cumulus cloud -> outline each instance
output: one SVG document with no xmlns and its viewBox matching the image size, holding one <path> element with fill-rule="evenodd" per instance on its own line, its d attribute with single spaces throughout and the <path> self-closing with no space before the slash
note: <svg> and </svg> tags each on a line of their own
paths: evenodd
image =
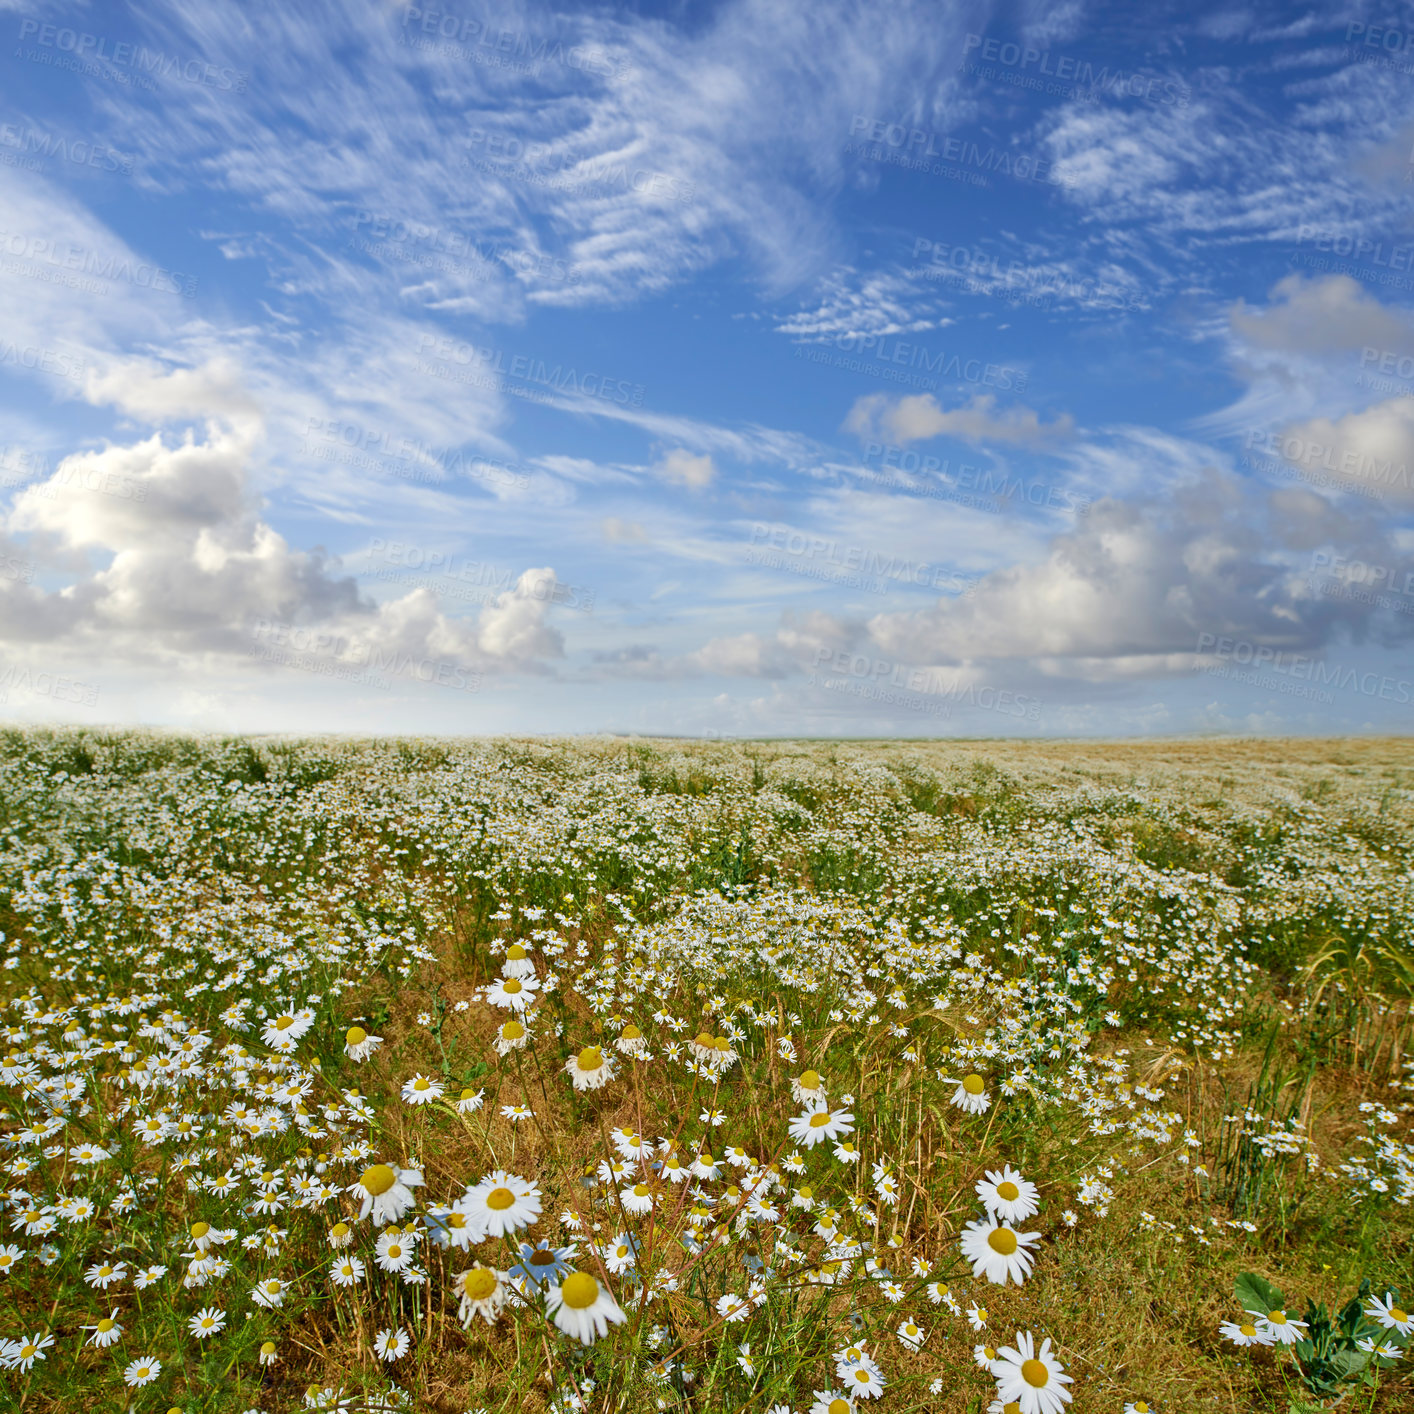
<svg viewBox="0 0 1414 1414">
<path fill-rule="evenodd" d="M 1406 316 L 1390 311 L 1350 276 L 1340 275 L 1309 279 L 1294 273 L 1275 283 L 1270 293 L 1271 304 L 1264 310 L 1255 310 L 1240 298 L 1230 307 L 1229 318 L 1233 331 L 1255 348 L 1310 355 L 1344 352 L 1369 346 L 1396 353 L 1414 352 L 1414 326 Z"/>
<path fill-rule="evenodd" d="M 1374 492 L 1378 497 L 1406 505 L 1414 502 L 1414 398 L 1396 397 L 1335 419 L 1316 418 L 1288 427 L 1277 440 L 1283 454 L 1295 466 L 1346 479 L 1352 488 Z"/>
<path fill-rule="evenodd" d="M 562 636 L 546 622 L 556 580 L 552 567 L 528 569 L 473 620 L 445 616 L 433 591 L 421 588 L 390 603 L 376 604 L 321 548 L 298 549 L 264 520 L 248 478 L 262 420 L 234 365 L 218 364 L 175 372 L 134 363 L 91 381 L 89 392 L 156 421 L 203 411 L 209 419 L 202 439 L 188 426 L 178 436 L 159 431 L 131 443 L 74 453 L 18 494 L 3 528 L 39 565 L 66 570 L 70 583 L 52 591 L 16 579 L 0 592 L 0 639 L 32 639 L 37 624 L 50 644 L 129 662 L 249 653 L 256 626 L 297 626 L 323 632 L 325 642 L 447 660 L 486 671 L 543 670 L 543 660 L 563 655 Z"/>
<path fill-rule="evenodd" d="M 682 448 L 670 452 L 662 458 L 655 469 L 665 480 L 697 490 L 703 489 L 711 484 L 716 475 L 716 468 L 710 454 L 694 455 Z"/>
<path fill-rule="evenodd" d="M 1019 406 L 996 414 L 993 394 L 978 394 L 965 406 L 945 411 L 931 394 L 910 395 L 894 399 L 885 394 L 873 394 L 860 397 L 851 408 L 843 426 L 864 440 L 881 438 L 900 444 L 946 435 L 975 443 L 989 442 L 1036 448 L 1069 438 L 1075 430 L 1072 415 L 1064 414 L 1049 424 L 1042 423 L 1035 410 Z"/>
</svg>

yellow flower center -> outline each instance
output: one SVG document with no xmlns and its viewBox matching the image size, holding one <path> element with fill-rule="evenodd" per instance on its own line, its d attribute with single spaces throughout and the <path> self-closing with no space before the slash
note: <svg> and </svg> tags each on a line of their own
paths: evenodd
<svg viewBox="0 0 1414 1414">
<path fill-rule="evenodd" d="M 483 1267 L 477 1267 L 468 1272 L 463 1279 L 464 1291 L 469 1298 L 475 1301 L 481 1301 L 490 1296 L 496 1289 L 498 1282 L 493 1272 Z"/>
<path fill-rule="evenodd" d="M 1254 1325 L 1249 1323 L 1243 1323 L 1239 1328 L 1240 1332 L 1246 1337 L 1251 1338 L 1256 1335 L 1256 1329 Z"/>
<path fill-rule="evenodd" d="M 1003 1407 L 1003 1414 L 1021 1414 L 1021 1407 L 1019 1401 L 1009 1401 Z"/>
<path fill-rule="evenodd" d="M 414 1083 L 413 1088 L 418 1091 L 425 1091 L 431 1087 L 431 1081 L 424 1077 L 419 1077 Z"/>
<path fill-rule="evenodd" d="M 905 1334 L 911 1337 L 916 1336 L 920 1330 L 914 1323 L 910 1322 L 905 1324 Z"/>
<path fill-rule="evenodd" d="M 645 1183 L 640 1183 L 635 1185 L 633 1192 L 636 1197 L 641 1198 L 648 1197 L 651 1191 L 649 1186 Z"/>
<path fill-rule="evenodd" d="M 510 1208 L 515 1200 L 515 1196 L 511 1190 L 505 1187 L 497 1187 L 489 1192 L 485 1200 L 487 1207 L 495 1211 L 503 1211 Z"/>
<path fill-rule="evenodd" d="M 988 1234 L 987 1243 L 992 1250 L 1002 1255 L 1010 1256 L 1016 1251 L 1018 1246 L 1016 1234 L 1008 1228 L 1000 1227 Z"/>
<path fill-rule="evenodd" d="M 1388 1315 L 1391 1320 L 1397 1323 L 1405 1323 L 1409 1321 L 1409 1316 L 1407 1312 L 1401 1308 L 1391 1306 L 1388 1311 Z"/>
<path fill-rule="evenodd" d="M 277 1347 L 273 1341 L 266 1341 L 261 1345 L 260 1353 L 264 1356 L 269 1356 L 275 1354 Z"/>
<path fill-rule="evenodd" d="M 349 1228 L 347 1224 L 341 1221 L 334 1226 L 332 1230 L 332 1235 L 337 1238 L 341 1239 L 349 1233 Z"/>
<path fill-rule="evenodd" d="M 209 1225 L 203 1221 L 198 1221 L 191 1226 L 190 1233 L 193 1238 L 199 1240 L 205 1237 L 210 1230 Z"/>
<path fill-rule="evenodd" d="M 598 1300 L 599 1288 L 597 1280 L 590 1274 L 582 1272 L 574 1272 L 564 1280 L 560 1289 L 560 1295 L 564 1304 L 576 1310 L 583 1310 L 592 1306 Z"/>
<path fill-rule="evenodd" d="M 727 1052 L 731 1047 L 731 1043 L 728 1037 L 723 1036 L 719 1036 L 714 1039 L 713 1045 L 718 1052 Z"/>
<path fill-rule="evenodd" d="M 1275 1326 L 1283 1325 L 1287 1323 L 1287 1317 L 1284 1310 L 1273 1310 L 1268 1313 L 1268 1319 L 1270 1323 Z"/>
<path fill-rule="evenodd" d="M 387 1253 L 389 1258 L 395 1260 L 401 1257 L 402 1253 L 402 1247 L 395 1243 L 388 1246 Z"/>
<path fill-rule="evenodd" d="M 269 1295 L 278 1294 L 281 1289 L 281 1284 L 279 1280 L 272 1279 L 264 1283 L 264 1288 Z"/>
<path fill-rule="evenodd" d="M 380 1196 L 390 1190 L 396 1182 L 397 1178 L 395 1171 L 389 1165 L 376 1164 L 364 1171 L 359 1182 L 366 1191 L 374 1196 Z"/>
<path fill-rule="evenodd" d="M 20 1358 L 25 1360 L 30 1359 L 37 1353 L 37 1347 L 30 1344 L 25 1344 L 20 1349 Z"/>
<path fill-rule="evenodd" d="M 102 1334 L 106 1334 L 113 1329 L 116 1323 L 112 1318 L 102 1318 L 97 1325 L 98 1332 Z"/>
<path fill-rule="evenodd" d="M 698 1034 L 695 1039 L 694 1044 L 699 1047 L 705 1049 L 714 1049 L 714 1038 L 708 1033 L 704 1031 Z"/>
<path fill-rule="evenodd" d="M 810 1123 L 810 1128 L 820 1128 L 824 1127 L 830 1123 L 831 1116 L 828 1112 L 822 1111 L 811 1116 Z"/>
<path fill-rule="evenodd" d="M 1014 1202 L 1020 1197 L 1020 1191 L 1017 1185 L 1009 1181 L 1005 1181 L 997 1186 L 997 1195 L 1006 1202 Z"/>
<path fill-rule="evenodd" d="M 519 1022 L 512 1019 L 507 1021 L 501 1029 L 501 1035 L 504 1040 L 509 1041 L 519 1040 L 526 1034 L 525 1029 Z"/>
<path fill-rule="evenodd" d="M 1031 1359 L 1024 1362 L 1021 1367 L 1022 1379 L 1033 1388 L 1045 1388 L 1049 1381 L 1049 1370 L 1041 1360 Z"/>
<path fill-rule="evenodd" d="M 809 1069 L 799 1077 L 798 1083 L 801 1089 L 813 1091 L 820 1089 L 820 1077 L 817 1071 L 813 1069 Z"/>
<path fill-rule="evenodd" d="M 209 1329 L 215 1325 L 215 1320 L 211 1317 L 203 1317 L 200 1323 L 204 1329 Z"/>
<path fill-rule="evenodd" d="M 621 1039 L 632 1041 L 641 1039 L 643 1035 L 642 1031 L 635 1025 L 631 1023 L 625 1027 L 621 1033 Z"/>
<path fill-rule="evenodd" d="M 870 1379 L 870 1372 L 866 1369 L 862 1367 L 855 1370 L 854 1375 L 857 1381 L 863 1383 L 868 1383 Z"/>
<path fill-rule="evenodd" d="M 985 1083 L 980 1075 L 973 1073 L 964 1078 L 962 1085 L 964 1090 L 971 1095 L 979 1095 L 983 1093 L 985 1087 Z"/>
<path fill-rule="evenodd" d="M 832 1399 L 828 1407 L 828 1414 L 851 1414 L 851 1407 L 848 1401 L 843 1398 L 837 1397 Z"/>
<path fill-rule="evenodd" d="M 265 1171 L 262 1173 L 261 1180 L 262 1184 L 268 1185 L 275 1181 L 275 1175 L 270 1171 Z"/>
<path fill-rule="evenodd" d="M 1135 1402 L 1134 1406 L 1135 1414 L 1150 1414 L 1149 1407 L 1146 1402 L 1141 1400 Z"/>
<path fill-rule="evenodd" d="M 106 1277 L 111 1275 L 113 1271 L 113 1267 L 105 1265 L 100 1268 L 98 1275 L 101 1277 Z"/>
<path fill-rule="evenodd" d="M 527 955 L 525 948 L 518 944 L 512 944 L 508 947 L 506 955 L 509 960 L 514 960 L 519 961 L 524 959 Z"/>
<path fill-rule="evenodd" d="M 989 1346 L 983 1346 L 983 1352 L 984 1358 L 989 1361 L 994 1361 L 997 1357 L 997 1353 L 995 1349 Z"/>
<path fill-rule="evenodd" d="M 450 1228 L 457 1230 L 463 1229 L 466 1225 L 466 1221 L 464 1216 L 457 1212 L 452 1212 L 447 1215 L 445 1219 L 446 1225 Z"/>
<path fill-rule="evenodd" d="M 577 1058 L 578 1068 L 582 1071 L 596 1071 L 603 1065 L 603 1057 L 600 1048 L 596 1046 L 590 1046 L 581 1050 Z"/>
<path fill-rule="evenodd" d="M 355 1047 L 364 1043 L 367 1039 L 367 1033 L 362 1027 L 354 1026 L 349 1029 L 346 1034 L 346 1044 L 350 1047 Z"/>
<path fill-rule="evenodd" d="M 275 1029 L 281 1030 L 285 1030 L 292 1026 L 295 1020 L 293 1016 L 286 1015 L 277 1018 L 274 1024 Z"/>
<path fill-rule="evenodd" d="M 503 981 L 502 986 L 503 993 L 514 995 L 522 991 L 522 985 L 518 979 L 510 978 Z"/>
</svg>

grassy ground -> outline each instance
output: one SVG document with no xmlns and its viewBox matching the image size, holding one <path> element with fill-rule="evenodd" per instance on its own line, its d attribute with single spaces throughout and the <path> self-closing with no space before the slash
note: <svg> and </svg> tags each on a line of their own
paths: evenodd
<svg viewBox="0 0 1414 1414">
<path fill-rule="evenodd" d="M 1344 1306 L 1363 1280 L 1414 1301 L 1414 1066 L 1409 1058 L 1414 757 L 1408 742 L 759 743 L 200 740 L 140 734 L 9 732 L 0 737 L 0 926 L 5 936 L 5 1235 L 5 1339 L 44 1346 L 0 1385 L 17 1407 L 270 1411 L 315 1404 L 418 1409 L 824 1409 L 857 1375 L 836 1356 L 862 1344 L 884 1388 L 858 1408 L 984 1411 L 998 1388 L 973 1351 L 1049 1336 L 1079 1410 L 1288 1410 L 1316 1400 L 1290 1350 L 1233 1347 L 1218 1326 L 1241 1315 L 1233 1284 L 1249 1271 L 1279 1287 L 1292 1313 Z M 448 1206 L 494 1169 L 538 1185 L 539 1216 L 516 1235 L 591 1275 L 624 1318 L 587 1346 L 558 1329 L 547 1284 L 505 1276 L 522 1257 L 509 1238 L 440 1246 Z M 1038 1188 L 1033 1270 L 1021 1285 L 989 1283 L 962 1255 L 961 1233 L 984 1216 L 974 1185 L 1007 1163 Z M 392 1238 L 349 1191 L 375 1163 L 424 1177 Z M 1347 1371 L 1345 1408 L 1395 1411 L 1414 1401 L 1403 1360 Z M 526 1046 L 497 1049 L 509 1011 L 489 998 L 515 943 L 533 971 Z M 812 1106 L 792 1088 L 814 1070 L 854 1152 L 792 1140 L 788 1125 Z M 460 1321 L 458 1275 L 477 1263 L 500 1275 L 498 1318 Z M 611 1077 L 577 1091 L 565 1067 L 609 1058 Z M 974 1115 L 955 1104 L 958 1081 L 977 1074 L 988 1104 Z M 415 1253 L 411 1269 L 381 1270 L 379 1236 Z M 346 1053 L 349 1026 L 383 1038 L 365 1061 Z M 365 1269 L 351 1287 L 331 1281 L 330 1266 L 353 1255 Z M 408 1353 L 381 1360 L 378 1332 L 404 1331 Z M 719 1172 L 673 1180 L 706 1146 Z M 121 1334 L 111 1347 L 86 1343 L 111 1311 Z M 101 1289 L 85 1273 L 122 1262 L 121 1275 Z M 190 1329 L 203 1310 L 221 1313 L 211 1336 Z M 622 1236 L 638 1255 L 623 1271 L 612 1254 Z M 695 1058 L 699 1035 L 725 1064 Z"/>
</svg>

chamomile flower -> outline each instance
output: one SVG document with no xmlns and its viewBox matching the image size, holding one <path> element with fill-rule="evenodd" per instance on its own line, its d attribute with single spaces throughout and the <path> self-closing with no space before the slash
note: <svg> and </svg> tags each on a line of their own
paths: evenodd
<svg viewBox="0 0 1414 1414">
<path fill-rule="evenodd" d="M 410 1341 L 408 1334 L 404 1329 L 398 1327 L 391 1329 L 380 1329 L 374 1341 L 374 1349 L 381 1359 L 389 1363 L 399 1360 L 409 1351 Z"/>
<path fill-rule="evenodd" d="M 885 1385 L 881 1372 L 875 1367 L 860 1364 L 852 1368 L 842 1380 L 851 1397 L 857 1400 L 877 1398 L 882 1395 Z"/>
<path fill-rule="evenodd" d="M 348 1288 L 355 1285 L 362 1280 L 365 1274 L 365 1264 L 358 1257 L 347 1255 L 335 1260 L 330 1266 L 329 1277 L 332 1284 L 338 1287 Z"/>
<path fill-rule="evenodd" d="M 519 1262 L 510 1268 L 509 1275 L 513 1277 L 524 1277 L 539 1287 L 551 1281 L 558 1282 L 574 1268 L 570 1259 L 575 1255 L 575 1247 L 553 1248 L 543 1243 L 538 1245 L 525 1242 L 519 1244 Z"/>
<path fill-rule="evenodd" d="M 975 1184 L 975 1190 L 991 1218 L 1009 1224 L 1019 1223 L 1038 1212 L 1037 1187 L 1007 1165 L 1000 1171 L 988 1171 L 985 1179 Z"/>
<path fill-rule="evenodd" d="M 1364 1307 L 1365 1314 L 1387 1330 L 1394 1330 L 1405 1336 L 1414 1334 L 1414 1319 L 1407 1310 L 1398 1306 L 1393 1292 L 1387 1291 L 1384 1297 L 1372 1296 L 1368 1305 Z"/>
<path fill-rule="evenodd" d="M 810 1408 L 809 1414 L 856 1414 L 856 1406 L 848 1396 L 832 1389 L 814 1391 L 814 1401 Z"/>
<path fill-rule="evenodd" d="M 283 1303 L 284 1296 L 290 1284 L 277 1277 L 269 1277 L 258 1283 L 251 1291 L 251 1298 L 257 1305 L 267 1309 L 279 1308 Z"/>
<path fill-rule="evenodd" d="M 204 1339 L 221 1333 L 225 1325 L 225 1311 L 215 1307 L 208 1307 L 200 1310 L 188 1320 L 188 1329 L 191 1334 L 199 1339 Z"/>
<path fill-rule="evenodd" d="M 394 1229 L 389 1229 L 380 1235 L 375 1245 L 377 1266 L 384 1272 L 395 1273 L 402 1272 L 413 1262 L 415 1251 L 412 1242 L 401 1232 Z"/>
<path fill-rule="evenodd" d="M 503 977 L 512 978 L 527 978 L 535 973 L 535 962 L 529 957 L 530 947 L 520 943 L 512 943 L 507 949 L 501 968 Z"/>
<path fill-rule="evenodd" d="M 24 1250 L 13 1244 L 0 1245 L 0 1276 L 8 1276 L 23 1258 L 25 1254 Z"/>
<path fill-rule="evenodd" d="M 382 1037 L 368 1033 L 363 1027 L 355 1025 L 349 1028 L 345 1036 L 344 1052 L 349 1059 L 360 1063 L 369 1059 L 382 1043 Z"/>
<path fill-rule="evenodd" d="M 1303 1337 L 1307 1324 L 1288 1316 L 1284 1309 L 1276 1309 L 1263 1313 L 1249 1310 L 1250 1315 L 1257 1316 L 1273 1342 L 1277 1344 L 1287 1345 L 1294 1344 Z"/>
<path fill-rule="evenodd" d="M 507 1274 L 484 1266 L 476 1266 L 458 1274 L 454 1279 L 454 1287 L 459 1297 L 458 1319 L 467 1329 L 478 1314 L 490 1325 L 494 1322 L 508 1299 Z"/>
<path fill-rule="evenodd" d="M 992 1369 L 998 1383 L 998 1396 L 1004 1404 L 1014 1401 L 1020 1405 L 1021 1414 L 1058 1414 L 1073 1395 L 1064 1387 L 1072 1382 L 1060 1363 L 1050 1352 L 1050 1338 L 1043 1339 L 1038 1349 L 1030 1332 L 1018 1332 L 1016 1347 L 1002 1347 Z"/>
<path fill-rule="evenodd" d="M 140 1388 L 154 1381 L 163 1369 L 161 1360 L 150 1357 L 144 1357 L 133 1361 L 124 1370 L 124 1381 L 129 1387 Z"/>
<path fill-rule="evenodd" d="M 635 1215 L 641 1215 L 652 1211 L 654 1204 L 654 1190 L 652 1185 L 645 1181 L 620 1189 L 620 1199 L 626 1212 Z"/>
<path fill-rule="evenodd" d="M 1239 1322 L 1224 1321 L 1219 1328 L 1220 1334 L 1237 1346 L 1268 1345 L 1272 1344 L 1273 1340 L 1264 1327 L 1255 1320 L 1250 1319 Z"/>
<path fill-rule="evenodd" d="M 901 1324 L 896 1333 L 900 1342 L 907 1350 L 914 1351 L 919 1350 L 926 1339 L 926 1331 L 910 1319 Z"/>
<path fill-rule="evenodd" d="M 808 1111 L 802 1115 L 792 1118 L 788 1126 L 790 1138 L 809 1150 L 822 1142 L 840 1139 L 854 1133 L 853 1112 L 843 1110 L 833 1111 L 823 1108 Z"/>
<path fill-rule="evenodd" d="M 1124 1408 L 1123 1414 L 1154 1414 L 1152 1406 L 1142 1399 L 1127 1402 Z"/>
<path fill-rule="evenodd" d="M 402 1086 L 401 1095 L 404 1102 L 410 1105 L 419 1106 L 441 1098 L 444 1093 L 444 1086 L 438 1081 L 419 1072 Z"/>
<path fill-rule="evenodd" d="M 990 1105 L 991 1099 L 986 1090 L 986 1084 L 982 1076 L 974 1072 L 965 1076 L 956 1086 L 951 1102 L 955 1106 L 969 1113 L 978 1114 L 983 1113 Z"/>
<path fill-rule="evenodd" d="M 524 1023 L 513 1015 L 499 1028 L 493 1044 L 498 1055 L 504 1057 L 513 1050 L 524 1049 L 530 1038 L 530 1034 Z"/>
<path fill-rule="evenodd" d="M 542 1207 L 538 1184 L 497 1169 L 466 1191 L 453 1207 L 465 1215 L 478 1231 L 487 1236 L 502 1237 L 534 1223 L 540 1216 Z"/>
<path fill-rule="evenodd" d="M 615 1074 L 613 1062 L 600 1046 L 592 1045 L 582 1049 L 567 1062 L 563 1069 L 570 1076 L 575 1091 L 595 1090 L 603 1087 Z"/>
<path fill-rule="evenodd" d="M 1007 1226 L 980 1221 L 967 1224 L 961 1239 L 962 1254 L 972 1263 L 974 1277 L 983 1277 L 995 1284 L 1005 1285 L 1012 1280 L 1020 1287 L 1030 1274 L 1034 1259 L 1027 1249 L 1041 1238 L 1037 1232 L 1020 1233 Z"/>
<path fill-rule="evenodd" d="M 642 1031 L 635 1025 L 629 1022 L 622 1030 L 614 1042 L 615 1046 L 622 1054 L 635 1058 L 647 1058 L 648 1043 Z"/>
<path fill-rule="evenodd" d="M 798 1077 L 792 1077 L 790 1083 L 791 1094 L 794 1101 L 805 1104 L 812 1108 L 822 1107 L 827 1103 L 826 1088 L 817 1070 L 807 1069 Z"/>
<path fill-rule="evenodd" d="M 484 989 L 485 1000 L 490 1004 L 520 1014 L 535 1004 L 539 981 L 533 975 L 524 978 L 508 977 L 500 979 Z"/>
<path fill-rule="evenodd" d="M 111 1263 L 105 1262 L 92 1264 L 85 1272 L 85 1282 L 95 1289 L 104 1290 L 110 1285 L 123 1280 L 127 1271 L 125 1264 L 121 1262 Z"/>
<path fill-rule="evenodd" d="M 716 1305 L 717 1312 L 729 1323 L 733 1323 L 746 1319 L 751 1313 L 752 1308 L 750 1303 L 737 1294 L 729 1292 L 718 1298 Z"/>
<path fill-rule="evenodd" d="M 979 1305 L 974 1304 L 966 1309 L 967 1318 L 974 1331 L 980 1331 L 986 1328 L 988 1318 L 988 1311 Z"/>
<path fill-rule="evenodd" d="M 588 1272 L 572 1271 L 557 1285 L 550 1286 L 546 1298 L 548 1314 L 560 1330 L 586 1345 L 606 1335 L 609 1323 L 620 1324 L 628 1318 L 607 1288 Z"/>
<path fill-rule="evenodd" d="M 467 1114 L 479 1111 L 483 1107 L 485 1096 L 485 1086 L 473 1092 L 470 1087 L 464 1087 L 456 1103 L 456 1108 L 459 1114 Z"/>
<path fill-rule="evenodd" d="M 282 1014 L 265 1022 L 261 1034 L 265 1044 L 275 1050 L 283 1052 L 294 1051 L 296 1042 L 314 1025 L 315 1013 L 307 1008 L 295 1012 Z"/>
<path fill-rule="evenodd" d="M 362 1202 L 358 1220 L 362 1221 L 372 1215 L 374 1223 L 379 1226 L 400 1220 L 417 1202 L 411 1188 L 423 1185 L 424 1180 L 420 1171 L 413 1169 L 403 1169 L 393 1165 L 377 1163 L 364 1170 L 359 1179 L 346 1190 Z"/>
<path fill-rule="evenodd" d="M 113 1308 L 108 1316 L 101 1319 L 93 1325 L 81 1328 L 94 1332 L 86 1343 L 100 1348 L 106 1347 L 121 1339 L 124 1329 L 118 1320 L 118 1308 Z"/>
</svg>

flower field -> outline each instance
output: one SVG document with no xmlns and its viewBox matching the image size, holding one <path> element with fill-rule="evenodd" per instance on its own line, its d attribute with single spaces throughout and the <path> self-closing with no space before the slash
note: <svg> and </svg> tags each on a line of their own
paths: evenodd
<svg viewBox="0 0 1414 1414">
<path fill-rule="evenodd" d="M 0 1406 L 31 1411 L 535 1410 L 1096 1413 L 1413 1408 L 1406 1348 L 1414 1331 L 1414 954 L 1414 756 L 1405 742 L 995 743 L 245 740 L 38 730 L 0 734 L 0 1168 Z"/>
</svg>

